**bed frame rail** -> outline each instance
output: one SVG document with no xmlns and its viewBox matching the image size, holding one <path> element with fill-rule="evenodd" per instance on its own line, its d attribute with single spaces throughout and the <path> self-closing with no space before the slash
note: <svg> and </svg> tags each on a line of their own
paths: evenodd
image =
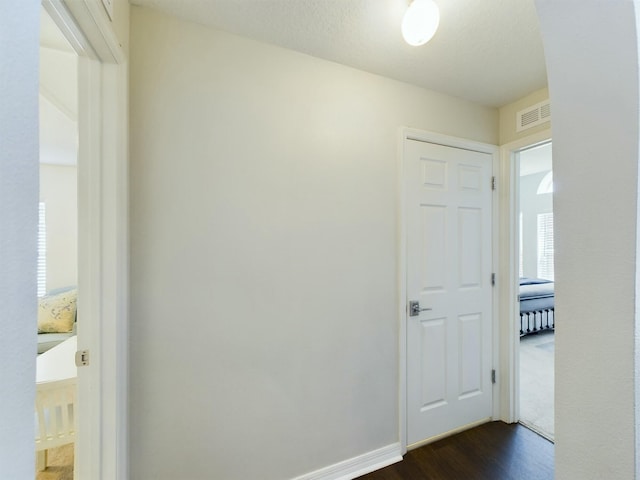
<svg viewBox="0 0 640 480">
<path fill-rule="evenodd" d="M 524 336 L 530 334 L 546 330 L 553 330 L 555 327 L 554 308 L 549 308 L 545 309 L 520 313 L 520 336 Z"/>
</svg>

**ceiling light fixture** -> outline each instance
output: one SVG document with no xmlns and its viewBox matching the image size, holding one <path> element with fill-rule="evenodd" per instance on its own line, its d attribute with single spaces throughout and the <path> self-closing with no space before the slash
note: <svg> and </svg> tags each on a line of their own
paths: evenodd
<svg viewBox="0 0 640 480">
<path fill-rule="evenodd" d="M 439 24 L 440 16 L 438 7 L 433 0 L 413 0 L 405 13 L 402 23 L 402 34 L 404 39 L 409 45 L 418 46 L 425 44 L 434 36 Z"/>
</svg>

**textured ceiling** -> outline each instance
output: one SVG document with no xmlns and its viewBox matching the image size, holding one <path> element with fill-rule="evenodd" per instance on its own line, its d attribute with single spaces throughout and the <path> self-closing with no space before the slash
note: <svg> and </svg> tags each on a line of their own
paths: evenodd
<svg viewBox="0 0 640 480">
<path fill-rule="evenodd" d="M 542 44 L 533 0 L 437 0 L 441 13 L 440 29 L 429 43 L 420 47 L 411 47 L 404 43 L 400 31 L 401 18 L 408 4 L 407 0 L 131 0 L 132 4 L 154 8 L 188 20 L 291 49 L 381 75 L 490 106 L 500 107 L 547 85 Z"/>
</svg>

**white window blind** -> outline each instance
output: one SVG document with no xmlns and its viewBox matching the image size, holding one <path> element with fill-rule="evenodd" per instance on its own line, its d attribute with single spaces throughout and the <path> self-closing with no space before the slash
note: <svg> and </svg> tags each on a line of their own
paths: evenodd
<svg viewBox="0 0 640 480">
<path fill-rule="evenodd" d="M 553 229 L 553 213 L 537 214 L 538 259 L 537 266 L 537 274 L 539 278 L 554 280 L 554 252 Z"/>
<path fill-rule="evenodd" d="M 523 266 L 524 260 L 524 256 L 523 233 L 523 214 L 521 211 L 519 214 L 519 277 L 524 277 L 524 270 Z"/>
<path fill-rule="evenodd" d="M 38 232 L 38 239 L 37 278 L 37 293 L 38 297 L 44 296 L 46 293 L 46 208 L 44 202 L 40 202 L 39 205 Z"/>
</svg>

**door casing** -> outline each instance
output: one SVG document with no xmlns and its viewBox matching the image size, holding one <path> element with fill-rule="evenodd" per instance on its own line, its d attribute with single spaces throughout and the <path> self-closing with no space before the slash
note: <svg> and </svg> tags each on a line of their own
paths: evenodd
<svg viewBox="0 0 640 480">
<path fill-rule="evenodd" d="M 408 320 L 407 309 L 407 233 L 408 221 L 406 212 L 407 206 L 407 191 L 405 179 L 406 171 L 404 157 L 405 141 L 414 140 L 491 154 L 493 161 L 493 173 L 497 175 L 499 164 L 499 150 L 497 146 L 451 136 L 405 127 L 401 127 L 400 131 L 398 159 L 398 189 L 400 193 L 398 218 L 399 216 L 398 300 L 398 315 L 400 320 L 399 333 L 399 434 L 403 455 L 407 450 L 407 324 Z M 499 236 L 498 207 L 500 202 L 495 200 L 495 195 L 492 207 L 493 220 L 492 233 L 492 271 L 498 272 L 498 241 Z M 493 327 L 493 336 L 492 340 L 493 348 L 492 356 L 494 368 L 499 364 L 499 340 L 498 317 L 495 307 L 492 321 Z M 500 399 L 497 394 L 500 386 L 500 379 L 498 374 L 496 384 L 493 385 L 493 418 L 498 418 L 500 410 Z M 499 305 L 498 288 L 493 288 L 493 306 Z"/>
<path fill-rule="evenodd" d="M 517 297 L 519 281 L 518 274 L 518 265 L 519 233 L 517 227 L 519 220 L 518 178 L 519 174 L 519 167 L 517 163 L 517 152 L 551 141 L 551 130 L 549 129 L 500 146 L 500 172 L 498 185 L 500 209 L 500 226 L 499 243 L 501 247 L 498 252 L 500 269 L 499 277 L 503 280 L 497 284 L 500 301 L 497 305 L 498 309 L 500 335 L 499 340 L 499 353 L 500 357 L 499 368 L 499 399 L 500 409 L 496 417 L 508 423 L 518 422 L 519 418 L 519 335 L 513 319 L 518 318 L 519 312 Z"/>
<path fill-rule="evenodd" d="M 127 393 L 128 259 L 128 105 L 126 57 L 101 3 L 95 0 L 42 0 L 43 6 L 79 55 L 78 74 L 79 99 L 78 212 L 78 278 L 79 302 L 78 349 L 90 351 L 90 365 L 78 369 L 78 418 L 74 476 L 83 479 L 126 479 L 128 475 Z"/>
</svg>

